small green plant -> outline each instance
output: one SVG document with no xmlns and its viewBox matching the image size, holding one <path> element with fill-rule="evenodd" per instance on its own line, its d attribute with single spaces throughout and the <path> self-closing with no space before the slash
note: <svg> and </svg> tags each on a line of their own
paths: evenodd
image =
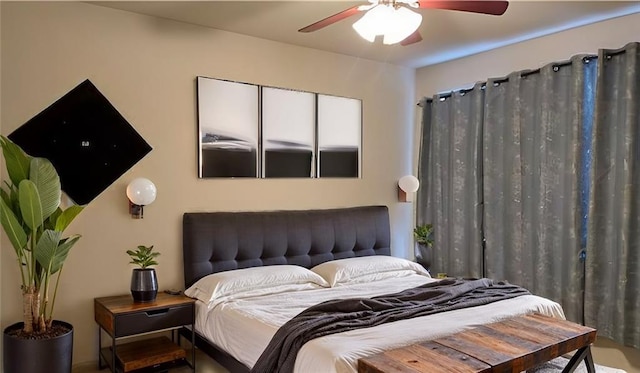
<svg viewBox="0 0 640 373">
<path fill-rule="evenodd" d="M 422 224 L 424 225 L 419 225 L 414 228 L 414 236 L 417 243 L 429 246 L 433 244 L 433 224 Z"/>
<path fill-rule="evenodd" d="M 148 247 L 143 245 L 139 245 L 136 250 L 127 250 L 126 253 L 130 256 L 132 260 L 130 263 L 138 266 L 143 269 L 158 264 L 155 259 L 161 254 L 158 252 L 152 252 L 154 245 Z"/>
</svg>

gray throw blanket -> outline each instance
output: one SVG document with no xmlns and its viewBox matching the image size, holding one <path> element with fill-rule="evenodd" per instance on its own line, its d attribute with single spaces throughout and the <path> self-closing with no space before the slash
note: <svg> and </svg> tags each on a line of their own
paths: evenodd
<svg viewBox="0 0 640 373">
<path fill-rule="evenodd" d="M 355 298 L 326 301 L 305 310 L 280 327 L 252 369 L 251 373 L 286 373 L 293 372 L 297 353 L 306 342 L 326 335 L 379 325 L 384 323 L 486 304 L 523 295 L 530 294 L 526 289 L 513 285 L 488 279 L 463 280 L 459 279 L 445 279 L 440 281 L 405 290 L 398 293 L 368 298 Z"/>
</svg>

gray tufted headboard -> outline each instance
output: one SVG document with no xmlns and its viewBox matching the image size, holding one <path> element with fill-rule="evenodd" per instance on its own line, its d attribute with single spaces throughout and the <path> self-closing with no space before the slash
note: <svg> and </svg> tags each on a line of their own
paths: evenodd
<svg viewBox="0 0 640 373">
<path fill-rule="evenodd" d="M 212 273 L 241 268 L 270 265 L 293 264 L 309 268 L 329 260 L 360 256 L 381 255 L 390 255 L 390 226 L 387 206 L 364 206 L 360 207 L 320 210 L 245 212 L 203 212 L 185 213 L 183 217 L 183 249 L 185 286 L 189 287 L 200 278 Z"/>
</svg>

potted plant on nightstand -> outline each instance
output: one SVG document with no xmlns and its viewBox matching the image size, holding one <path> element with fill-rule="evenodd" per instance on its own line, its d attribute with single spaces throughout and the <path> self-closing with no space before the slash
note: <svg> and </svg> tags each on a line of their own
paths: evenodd
<svg viewBox="0 0 640 373">
<path fill-rule="evenodd" d="M 81 206 L 73 205 L 64 210 L 60 208 L 61 200 L 61 187 L 59 175 L 49 160 L 29 156 L 17 145 L 4 136 L 0 136 L 0 142 L 5 160 L 8 177 L 0 191 L 0 222 L 16 254 L 22 291 L 23 321 L 4 328 L 3 341 L 4 371 L 26 373 L 71 373 L 73 342 L 73 328 L 71 324 L 53 319 L 53 312 L 63 265 L 71 249 L 79 239 L 79 235 L 63 236 L 63 232 L 82 210 Z"/>
<path fill-rule="evenodd" d="M 140 267 L 133 270 L 131 281 L 131 293 L 135 302 L 150 302 L 156 299 L 158 288 L 157 278 L 155 269 L 149 267 L 158 264 L 155 259 L 161 254 L 158 252 L 153 252 L 153 245 L 148 247 L 143 245 L 139 245 L 136 250 L 127 250 L 126 252 L 132 259 L 131 263 Z"/>
<path fill-rule="evenodd" d="M 433 242 L 433 228 L 432 224 L 422 224 L 424 225 L 419 225 L 414 228 L 414 236 L 416 240 L 416 244 L 415 251 L 416 261 L 428 270 L 430 266 L 431 262 L 431 254 Z"/>
</svg>

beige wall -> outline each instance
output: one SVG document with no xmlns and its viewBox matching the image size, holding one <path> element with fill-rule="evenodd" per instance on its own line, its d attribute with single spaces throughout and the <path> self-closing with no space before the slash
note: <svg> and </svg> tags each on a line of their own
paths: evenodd
<svg viewBox="0 0 640 373">
<path fill-rule="evenodd" d="M 417 97 L 430 97 L 436 93 L 472 85 L 478 81 L 485 81 L 491 77 L 500 77 L 505 76 L 514 71 L 538 68 L 549 62 L 566 60 L 575 54 L 586 53 L 597 53 L 598 48 L 620 48 L 628 42 L 640 40 L 640 13 L 634 14 L 573 29 L 500 48 L 495 50 L 439 64 L 417 69 L 416 88 Z"/>
<path fill-rule="evenodd" d="M 471 85 L 478 81 L 484 81 L 488 78 L 505 76 L 514 71 L 537 68 L 547 63 L 569 59 L 573 55 L 583 53 L 596 53 L 599 48 L 619 48 L 632 41 L 640 41 L 640 13 L 597 23 L 520 43 L 460 59 L 418 69 L 416 75 L 416 87 L 417 97 L 431 96 L 436 93 Z M 630 373 L 640 373 L 640 352 L 636 349 L 621 346 L 607 339 L 600 338 L 594 350 L 594 360 L 598 363 L 623 369 Z"/>
<path fill-rule="evenodd" d="M 84 236 L 72 251 L 65 267 L 55 316 L 75 325 L 74 359 L 76 363 L 97 360 L 96 326 L 93 320 L 93 297 L 128 293 L 131 268 L 124 250 L 140 244 L 153 244 L 162 253 L 157 270 L 161 289 L 182 287 L 181 215 L 187 211 L 254 210 L 324 208 L 373 204 L 390 206 L 392 225 L 392 249 L 395 255 L 411 257 L 412 204 L 397 203 L 395 186 L 398 178 L 411 171 L 415 70 L 134 14 L 77 2 L 35 3 L 1 3 L 2 50 L 2 134 L 9 133 L 86 78 L 90 79 L 153 147 L 153 151 L 89 204 L 67 231 Z M 363 102 L 363 179 L 303 180 L 201 180 L 197 178 L 195 79 L 199 75 L 360 98 Z M 1 327 L 19 320 L 20 294 L 13 251 L 3 234 L 1 258 Z M 158 199 L 146 208 L 144 220 L 132 220 L 127 213 L 126 184 L 136 177 L 148 177 L 158 188 Z"/>
</svg>

